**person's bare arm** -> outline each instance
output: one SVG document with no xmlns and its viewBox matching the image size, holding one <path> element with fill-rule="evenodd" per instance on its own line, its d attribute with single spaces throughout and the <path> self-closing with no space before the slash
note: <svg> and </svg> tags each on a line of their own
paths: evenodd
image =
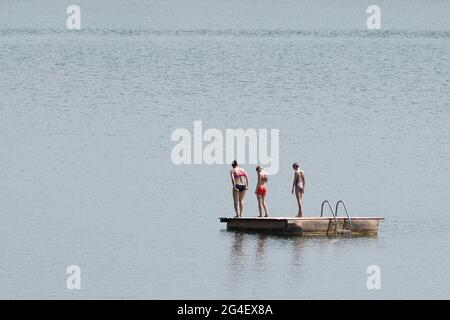
<svg viewBox="0 0 450 320">
<path fill-rule="evenodd" d="M 246 176 L 244 176 L 246 184 L 246 191 L 248 189 L 249 181 L 248 180 L 248 176 L 246 172 L 245 175 Z"/>
<path fill-rule="evenodd" d="M 255 194 L 257 194 L 257 191 L 260 185 L 260 179 L 261 181 L 260 177 L 260 173 L 258 171 L 257 176 L 257 183 L 255 191 Z"/>
<path fill-rule="evenodd" d="M 297 178 L 297 174 L 295 171 L 294 176 L 292 187 L 291 193 L 293 194 L 294 193 L 294 189 L 296 184 Z"/>
<path fill-rule="evenodd" d="M 299 172 L 301 173 L 301 177 L 303 184 L 303 190 L 305 190 L 306 184 L 304 171 Z"/>
<path fill-rule="evenodd" d="M 235 186 L 236 185 L 235 183 L 234 174 L 233 176 L 233 171 L 230 171 L 231 180 L 233 189 L 237 190 Z"/>
</svg>

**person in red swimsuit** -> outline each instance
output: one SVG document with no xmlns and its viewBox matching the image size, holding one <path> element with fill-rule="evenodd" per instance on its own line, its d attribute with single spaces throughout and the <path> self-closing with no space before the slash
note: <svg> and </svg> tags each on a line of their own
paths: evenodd
<svg viewBox="0 0 450 320">
<path fill-rule="evenodd" d="M 267 205 L 265 201 L 265 197 L 267 192 L 267 186 L 268 176 L 267 172 L 265 172 L 261 166 L 257 166 L 256 171 L 258 175 L 258 180 L 255 192 L 258 202 L 258 206 L 260 214 L 259 217 L 268 217 L 268 214 Z M 264 210 L 264 214 L 263 216 L 263 212 Z"/>
<path fill-rule="evenodd" d="M 234 217 L 242 217 L 243 210 L 244 206 L 243 201 L 245 193 L 248 188 L 248 177 L 246 171 L 240 167 L 235 159 L 232 163 L 232 168 L 233 168 L 230 172 L 233 190 L 234 208 L 235 208 L 236 216 Z"/>
</svg>

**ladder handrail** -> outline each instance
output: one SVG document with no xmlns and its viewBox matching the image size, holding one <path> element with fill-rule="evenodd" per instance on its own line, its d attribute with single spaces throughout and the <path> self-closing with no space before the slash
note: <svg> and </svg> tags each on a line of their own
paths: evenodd
<svg viewBox="0 0 450 320">
<path fill-rule="evenodd" d="M 328 205 L 333 216 L 334 217 L 336 216 L 334 211 L 333 210 L 331 204 L 328 200 L 324 200 L 322 203 L 321 208 L 321 217 L 323 217 L 323 208 L 325 204 L 329 204 Z"/>
<path fill-rule="evenodd" d="M 337 216 L 333 210 L 333 209 L 329 201 L 328 200 L 324 200 L 322 203 L 321 208 L 321 217 L 323 217 L 323 209 L 325 204 L 328 204 L 328 208 L 329 207 L 335 222 L 335 232 L 337 235 Z"/>
<path fill-rule="evenodd" d="M 337 219 L 338 213 L 339 204 L 343 204 L 342 205 L 344 209 L 349 222 L 349 231 L 351 234 L 351 222 L 352 224 L 351 218 L 349 214 L 346 206 L 345 201 L 341 200 L 339 200 L 336 204 L 335 211 L 336 217 Z"/>
</svg>

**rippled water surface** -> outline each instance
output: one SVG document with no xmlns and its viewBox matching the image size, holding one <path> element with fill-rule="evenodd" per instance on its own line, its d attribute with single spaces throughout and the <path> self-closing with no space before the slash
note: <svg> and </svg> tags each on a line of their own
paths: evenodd
<svg viewBox="0 0 450 320">
<path fill-rule="evenodd" d="M 77 1 L 82 9 L 82 30 L 74 33 L 65 29 L 65 9 L 70 2 L 45 0 L 31 4 L 26 1 L 0 1 L 0 298 L 266 298 L 285 299 L 312 298 L 450 298 L 448 269 L 450 264 L 450 185 L 450 38 L 449 1 L 377 1 L 382 8 L 383 30 L 366 31 L 366 9 L 370 2 L 362 1 L 247 1 Z M 296 209 L 290 190 L 292 161 L 300 161 L 308 179 L 304 201 L 306 216 L 319 215 L 322 199 L 345 200 L 353 216 L 385 216 L 378 237 L 289 237 L 227 232 L 217 218 L 233 214 L 227 165 L 175 166 L 171 161 L 171 132 L 179 127 L 193 130 L 193 121 L 202 120 L 204 128 L 280 128 L 280 171 L 269 179 L 268 205 L 273 215 L 295 215 Z M 67 291 L 65 268 L 72 263 L 82 267 L 82 290 Z M 366 268 L 373 264 L 381 267 L 382 290 L 368 290 Z M 253 193 L 247 193 L 245 215 L 256 215 L 257 208 Z M 254 184 L 255 177 L 253 166 L 245 166 Z"/>
</svg>

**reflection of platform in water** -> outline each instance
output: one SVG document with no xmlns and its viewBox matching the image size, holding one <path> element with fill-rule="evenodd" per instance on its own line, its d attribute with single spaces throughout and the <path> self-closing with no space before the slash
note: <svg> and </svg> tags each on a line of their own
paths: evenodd
<svg viewBox="0 0 450 320">
<path fill-rule="evenodd" d="M 329 235 L 350 233 L 353 235 L 377 235 L 380 221 L 385 219 L 381 217 L 351 217 L 351 220 L 347 217 L 292 217 L 270 217 L 266 218 L 252 217 L 232 218 L 220 217 L 220 222 L 227 223 L 227 230 L 239 230 L 278 233 L 282 233 L 302 235 Z"/>
</svg>

